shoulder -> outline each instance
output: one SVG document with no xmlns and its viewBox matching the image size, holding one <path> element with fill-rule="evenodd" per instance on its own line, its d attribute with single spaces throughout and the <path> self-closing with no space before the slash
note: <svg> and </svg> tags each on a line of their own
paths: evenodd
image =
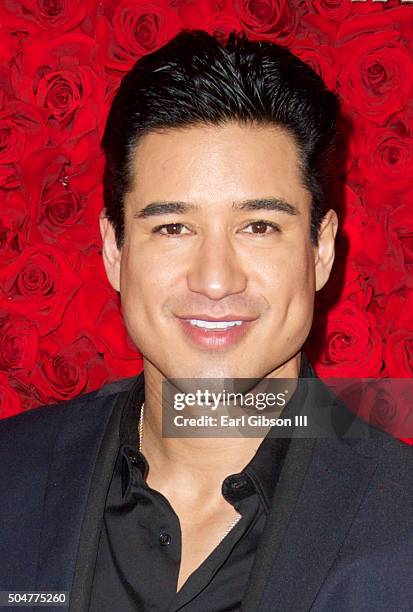
<svg viewBox="0 0 413 612">
<path fill-rule="evenodd" d="M 46 436 L 48 431 L 53 431 L 69 412 L 75 418 L 81 416 L 87 417 L 88 411 L 91 415 L 96 412 L 93 408 L 104 408 L 109 405 L 121 395 L 126 395 L 137 381 L 137 377 L 130 377 L 109 383 L 94 391 L 78 396 L 75 398 L 57 403 L 37 407 L 10 417 L 0 420 L 0 442 L 8 435 L 15 435 L 26 432 L 34 435 L 36 430 L 40 429 Z"/>
<path fill-rule="evenodd" d="M 340 396 L 313 372 L 309 396 L 309 421 L 314 418 L 316 424 L 320 426 L 320 430 L 314 429 L 316 433 L 320 431 L 326 435 L 325 445 L 326 449 L 335 449 L 344 454 L 349 451 L 366 460 L 377 463 L 379 474 L 386 472 L 387 476 L 393 474 L 398 481 L 402 477 L 413 480 L 413 447 L 368 421 L 362 418 L 342 400 Z"/>
<path fill-rule="evenodd" d="M 364 440 L 359 440 L 356 442 L 357 452 L 368 454 L 373 454 L 380 459 L 380 461 L 389 467 L 393 466 L 398 469 L 402 468 L 413 473 L 413 446 L 410 445 L 398 439 L 383 431 L 378 434 L 376 429 L 375 436 L 370 439 Z"/>
<path fill-rule="evenodd" d="M 373 480 L 380 494 L 384 498 L 390 494 L 394 499 L 404 500 L 413 511 L 413 447 L 385 432 L 377 433 L 377 429 L 372 438 L 355 438 L 346 440 L 346 444 L 351 446 L 354 451 L 366 461 L 371 462 L 375 465 Z"/>
</svg>

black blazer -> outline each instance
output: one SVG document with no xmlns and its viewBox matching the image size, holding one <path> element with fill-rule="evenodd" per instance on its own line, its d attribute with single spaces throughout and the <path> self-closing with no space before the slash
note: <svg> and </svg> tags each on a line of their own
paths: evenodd
<svg viewBox="0 0 413 612">
<path fill-rule="evenodd" d="M 377 434 L 373 438 L 331 437 L 324 439 L 292 439 L 265 529 L 259 544 L 243 607 L 244 612 L 413 612 L 413 449 L 385 434 Z M 69 612 L 86 612 L 106 495 L 118 450 L 121 409 L 135 377 L 105 386 L 100 390 L 60 404 L 35 409 L 0 422 L 0 590 L 66 590 L 71 592 Z"/>
</svg>

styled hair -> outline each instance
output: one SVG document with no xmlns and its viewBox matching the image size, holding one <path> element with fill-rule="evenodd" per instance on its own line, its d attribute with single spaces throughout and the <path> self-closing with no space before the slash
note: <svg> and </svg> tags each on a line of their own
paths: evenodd
<svg viewBox="0 0 413 612">
<path fill-rule="evenodd" d="M 105 167 L 103 181 L 105 214 L 114 227 L 117 245 L 120 250 L 124 242 L 124 196 L 132 186 L 132 161 L 140 138 L 151 131 L 195 126 L 201 124 L 220 126 L 231 121 L 247 124 L 281 127 L 292 136 L 299 151 L 299 161 L 303 185 L 312 194 L 311 215 L 311 242 L 318 245 L 318 233 L 321 221 L 330 206 L 337 135 L 336 122 L 339 106 L 337 95 L 328 90 L 320 76 L 285 47 L 268 41 L 250 41 L 244 32 L 231 32 L 225 44 L 205 31 L 184 29 L 166 44 L 154 52 L 141 57 L 123 79 L 111 105 L 102 141 L 105 158 Z"/>
</svg>

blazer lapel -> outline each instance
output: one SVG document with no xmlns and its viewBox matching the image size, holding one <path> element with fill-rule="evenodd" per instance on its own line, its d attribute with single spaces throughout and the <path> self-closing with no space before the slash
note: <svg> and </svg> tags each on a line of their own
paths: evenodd
<svg viewBox="0 0 413 612">
<path fill-rule="evenodd" d="M 290 447 L 273 500 L 272 509 L 259 545 L 243 605 L 244 612 L 270 611 L 285 612 L 308 612 L 327 574 L 337 555 L 362 500 L 377 463 L 372 458 L 358 453 L 355 444 L 338 438 L 314 439 L 293 438 Z"/>
<path fill-rule="evenodd" d="M 38 590 L 69 590 L 72 582 L 81 523 L 89 490 L 91 477 L 98 452 L 112 409 L 114 400 L 113 395 L 109 402 L 97 401 L 86 406 L 81 402 L 66 407 L 62 417 L 50 460 L 49 474 L 45 494 L 36 585 Z"/>
<path fill-rule="evenodd" d="M 96 462 L 91 480 L 87 498 L 82 506 L 84 510 L 84 515 L 79 539 L 69 604 L 69 612 L 84 612 L 88 609 L 95 564 L 107 493 L 119 449 L 119 430 L 125 398 L 120 395 L 114 406 L 104 436 L 97 454 Z"/>
<path fill-rule="evenodd" d="M 98 447 L 95 454 L 96 458 L 93 468 L 93 473 L 88 481 L 87 493 L 82 500 L 82 521 L 79 538 L 76 542 L 77 554 L 75 563 L 73 567 L 69 607 L 69 612 L 86 612 L 89 608 L 89 604 L 101 529 L 103 521 L 106 499 L 120 445 L 120 430 L 125 414 L 124 407 L 130 403 L 135 406 L 144 399 L 144 376 L 142 372 L 139 376 L 123 380 L 123 390 L 110 400 L 111 406 L 106 426 L 100 435 Z"/>
</svg>

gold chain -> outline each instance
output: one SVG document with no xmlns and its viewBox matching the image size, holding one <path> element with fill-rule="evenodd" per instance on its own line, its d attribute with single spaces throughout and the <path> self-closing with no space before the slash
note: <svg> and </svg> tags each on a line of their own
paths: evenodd
<svg viewBox="0 0 413 612">
<path fill-rule="evenodd" d="M 144 401 L 143 403 L 140 411 L 139 426 L 139 452 L 141 452 L 142 446 L 143 427 L 144 409 Z"/>
</svg>

